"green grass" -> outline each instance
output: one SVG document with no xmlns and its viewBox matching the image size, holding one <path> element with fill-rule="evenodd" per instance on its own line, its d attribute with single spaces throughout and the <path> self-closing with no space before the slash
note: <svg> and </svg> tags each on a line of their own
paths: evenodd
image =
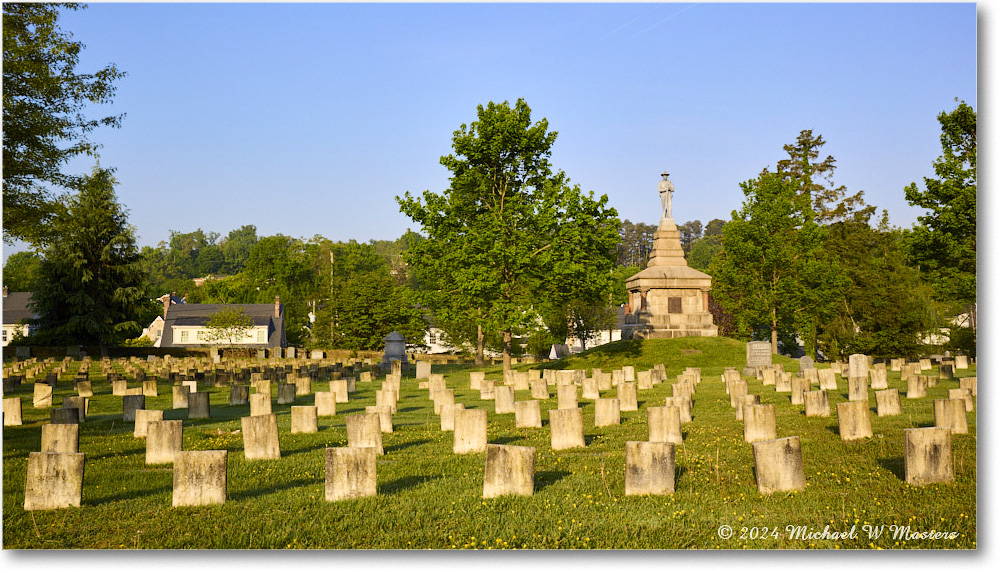
<svg viewBox="0 0 1000 573">
<path fill-rule="evenodd" d="M 809 418 L 783 394 L 752 380 L 749 389 L 777 407 L 778 435 L 801 438 L 807 486 L 804 492 L 759 495 L 754 478 L 751 447 L 742 440 L 742 423 L 736 420 L 719 376 L 725 367 L 744 365 L 744 344 L 726 339 L 689 338 L 677 340 L 615 343 L 553 363 L 516 367 L 603 368 L 606 372 L 627 363 L 641 370 L 663 361 L 671 379 L 688 366 L 701 366 L 704 379 L 695 396 L 694 420 L 684 425 L 685 443 L 676 449 L 676 492 L 669 496 L 624 497 L 624 442 L 647 439 L 645 407 L 662 405 L 670 384 L 639 392 L 639 412 L 623 412 L 621 427 L 594 428 L 594 401 L 581 399 L 587 448 L 556 452 L 549 447 L 548 410 L 556 407 L 555 390 L 542 406 L 543 429 L 515 429 L 513 414 L 499 415 L 469 387 L 469 366 L 434 366 L 456 390 L 456 402 L 489 411 L 488 442 L 532 446 L 537 450 L 534 496 L 482 499 L 484 454 L 452 455 L 451 432 L 441 432 L 427 392 L 405 378 L 392 433 L 382 435 L 386 454 L 378 459 L 378 497 L 334 503 L 324 501 L 324 448 L 347 445 L 343 417 L 373 404 L 382 380 L 362 385 L 333 418 L 320 418 L 320 433 L 290 435 L 290 405 L 276 405 L 282 455 L 280 460 L 245 461 L 238 428 L 249 407 L 228 407 L 228 388 L 211 388 L 212 420 L 187 422 L 184 411 L 171 410 L 170 386 L 161 380 L 159 397 L 147 399 L 147 408 L 165 410 L 165 419 L 184 419 L 184 450 L 228 449 L 228 501 L 220 507 L 171 508 L 171 466 L 144 466 L 144 440 L 132 437 L 132 424 L 121 422 L 121 403 L 104 380 L 95 379 L 91 411 L 80 431 L 80 450 L 87 454 L 82 507 L 29 513 L 22 509 L 27 454 L 40 448 L 40 426 L 48 420 L 48 411 L 31 408 L 31 384 L 20 387 L 25 426 L 3 428 L 3 548 L 771 548 L 976 548 L 976 412 L 969 413 L 970 434 L 953 436 L 955 479 L 953 484 L 912 487 L 903 481 L 903 430 L 933 424 L 933 401 L 959 385 L 957 380 L 942 382 L 921 399 L 903 400 L 902 416 L 872 419 L 875 438 L 845 444 L 837 435 L 836 403 L 847 400 L 845 379 L 831 395 L 831 418 Z M 895 541 L 887 530 L 879 540 L 869 540 L 862 525 L 910 526 L 913 531 L 958 531 L 958 539 Z M 791 541 L 786 526 L 843 531 L 857 525 L 858 540 Z M 55 402 L 74 393 L 68 380 L 57 387 Z M 732 526 L 735 535 L 727 541 L 716 534 L 721 525 Z M 896 373 L 890 373 L 890 387 L 906 390 Z M 488 367 L 488 377 L 500 379 L 500 367 Z M 328 390 L 328 382 L 314 382 L 313 391 Z M 794 371 L 794 360 L 775 358 Z M 296 404 L 312 404 L 312 396 L 298 398 Z M 528 392 L 517 392 L 517 400 L 531 399 Z M 973 371 L 959 371 L 956 376 L 975 376 Z"/>
</svg>

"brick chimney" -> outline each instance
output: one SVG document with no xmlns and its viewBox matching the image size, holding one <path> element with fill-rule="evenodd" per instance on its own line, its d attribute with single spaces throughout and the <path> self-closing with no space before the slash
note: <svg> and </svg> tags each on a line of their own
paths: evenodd
<svg viewBox="0 0 1000 573">
<path fill-rule="evenodd" d="M 5 299 L 8 296 L 9 290 L 7 286 L 6 285 L 2 287 L 2 295 Z"/>
<path fill-rule="evenodd" d="M 280 315 L 280 300 L 278 296 L 275 297 L 274 308 L 274 317 L 279 319 Z"/>
<path fill-rule="evenodd" d="M 167 313 L 171 303 L 171 294 L 165 294 L 158 299 L 163 303 L 163 318 L 166 319 Z"/>
</svg>

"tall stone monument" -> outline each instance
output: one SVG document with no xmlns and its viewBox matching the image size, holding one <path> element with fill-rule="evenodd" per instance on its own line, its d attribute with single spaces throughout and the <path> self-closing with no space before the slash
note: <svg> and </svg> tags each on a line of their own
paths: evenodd
<svg viewBox="0 0 1000 573">
<path fill-rule="evenodd" d="M 669 174 L 664 172 L 658 186 L 662 209 L 660 222 L 654 236 L 653 250 L 646 269 L 627 279 L 626 285 L 628 300 L 622 338 L 629 339 L 673 338 L 688 336 L 718 336 L 718 330 L 708 309 L 708 300 L 712 277 L 687 266 L 680 240 L 680 234 L 672 216 L 672 197 L 675 186 L 668 179 Z"/>
</svg>

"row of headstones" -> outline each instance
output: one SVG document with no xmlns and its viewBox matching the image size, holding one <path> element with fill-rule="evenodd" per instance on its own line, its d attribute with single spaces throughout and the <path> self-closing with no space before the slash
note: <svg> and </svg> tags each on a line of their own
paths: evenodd
<svg viewBox="0 0 1000 573">
<path fill-rule="evenodd" d="M 777 438 L 775 404 L 760 404 L 760 395 L 750 395 L 746 383 L 733 371 L 724 372 L 724 381 L 738 420 L 744 422 L 744 440 L 753 445 L 759 487 L 762 493 L 805 489 L 799 437 Z M 973 409 L 972 398 L 977 390 L 974 377 L 963 382 L 961 398 L 934 401 L 935 427 L 917 428 L 904 430 L 904 460 L 906 481 L 913 485 L 954 481 L 951 450 L 951 435 L 968 433 L 967 412 Z M 866 387 L 863 397 L 838 404 L 838 430 L 842 440 L 851 441 L 872 437 L 868 396 Z M 805 416 L 830 416 L 827 389 L 804 391 L 809 386 L 793 385 L 791 403 L 805 405 Z M 899 415 L 902 410 L 897 389 L 876 391 L 878 416 Z"/>
</svg>

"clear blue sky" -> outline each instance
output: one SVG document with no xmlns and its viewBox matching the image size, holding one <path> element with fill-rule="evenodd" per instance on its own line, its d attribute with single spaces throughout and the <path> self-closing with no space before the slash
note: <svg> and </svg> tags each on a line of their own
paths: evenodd
<svg viewBox="0 0 1000 573">
<path fill-rule="evenodd" d="M 956 96 L 977 109 L 977 16 L 975 4 L 357 4 L 96 4 L 64 16 L 61 26 L 87 45 L 78 68 L 87 72 L 114 61 L 127 74 L 109 111 L 126 114 L 122 129 L 97 131 L 92 138 L 103 143 L 101 165 L 117 168 L 118 193 L 144 246 L 168 239 L 169 231 L 227 231 L 255 223 L 259 235 L 324 236 L 334 240 L 394 239 L 414 224 L 399 212 L 394 197 L 405 192 L 444 191 L 449 177 L 438 158 L 449 153 L 452 133 L 463 123 L 474 121 L 477 104 L 525 97 L 536 119 L 545 118 L 559 134 L 551 161 L 585 189 L 607 195 L 623 219 L 655 223 L 659 212 L 656 184 L 665 169 L 676 186 L 674 214 L 677 221 L 727 219 L 743 202 L 739 183 L 774 165 L 802 129 L 811 129 L 828 141 L 823 152 L 837 158 L 836 183 L 865 192 L 868 202 L 888 210 L 893 224 L 908 228 L 920 213 L 906 204 L 902 188 L 932 173 L 932 163 L 940 154 L 938 112 L 954 109 Z M 73 170 L 87 172 L 93 160 L 74 161 Z"/>
</svg>

